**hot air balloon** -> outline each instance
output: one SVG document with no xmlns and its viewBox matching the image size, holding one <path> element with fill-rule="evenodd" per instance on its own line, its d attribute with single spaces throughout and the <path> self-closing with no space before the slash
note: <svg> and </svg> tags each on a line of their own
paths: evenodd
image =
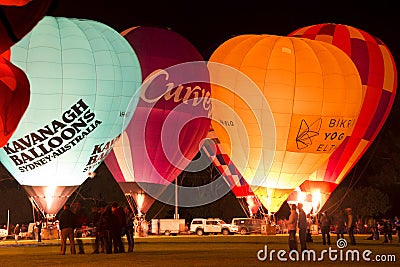
<svg viewBox="0 0 400 267">
<path fill-rule="evenodd" d="M 360 110 L 362 95 L 360 77 L 354 64 L 346 54 L 334 46 L 326 43 L 305 39 L 267 35 L 241 35 L 229 39 L 217 48 L 211 56 L 209 62 L 224 64 L 241 72 L 232 76 L 223 68 L 210 68 L 210 77 L 212 85 L 212 125 L 225 151 L 230 157 L 253 191 L 270 213 L 275 213 L 293 190 L 299 186 L 310 174 L 320 166 L 351 132 Z M 230 87 L 216 85 L 213 81 L 219 78 L 230 81 Z M 250 79 L 257 85 L 250 87 L 246 79 Z"/>
<path fill-rule="evenodd" d="M 329 23 L 324 23 L 305 27 L 294 31 L 289 35 L 291 36 L 317 40 L 332 44 L 344 51 L 352 60 L 356 66 L 360 75 L 364 98 L 359 116 L 351 135 L 346 137 L 343 143 L 336 149 L 325 163 L 308 178 L 308 182 L 301 186 L 301 190 L 305 193 L 314 195 L 313 203 L 318 203 L 319 209 L 314 209 L 313 212 L 318 212 L 323 206 L 335 188 L 345 177 L 367 150 L 372 143 L 384 124 L 392 107 L 395 96 L 397 85 L 397 72 L 394 60 L 387 46 L 378 38 L 364 31 L 351 26 Z"/>
<path fill-rule="evenodd" d="M 137 212 L 139 216 L 144 216 L 152 204 L 187 166 L 198 152 L 200 148 L 200 143 L 206 136 L 210 126 L 209 114 L 210 110 L 210 91 L 208 71 L 206 65 L 197 49 L 185 38 L 172 30 L 161 28 L 140 26 L 125 30 L 122 34 L 128 41 L 136 52 L 141 66 L 143 83 L 141 90 L 141 97 L 134 114 L 121 139 L 105 161 L 106 164 L 124 192 L 128 201 Z M 196 61 L 200 64 L 179 65 L 184 63 Z"/>
<path fill-rule="evenodd" d="M 51 4 L 52 0 L 2 0 L 0 3 L 0 53 L 2 53 L 10 48 L 15 43 L 22 39 L 45 15 Z"/>
<path fill-rule="evenodd" d="M 28 106 L 30 98 L 30 88 L 28 79 L 23 71 L 2 57 L 0 55 L 0 147 L 4 146 L 10 138 L 16 129 L 20 121 Z"/>
<path fill-rule="evenodd" d="M 11 62 L 26 72 L 31 85 L 31 100 L 25 114 L 13 136 L 0 151 L 0 160 L 5 167 L 24 188 L 32 201 L 44 214 L 50 217 L 56 214 L 74 191 L 78 187 L 91 175 L 111 149 L 116 139 L 122 133 L 124 121 L 129 119 L 128 105 L 135 106 L 139 98 L 138 92 L 141 81 L 141 73 L 137 56 L 127 41 L 117 32 L 108 26 L 95 21 L 45 16 L 29 34 L 11 48 Z"/>
<path fill-rule="evenodd" d="M 210 128 L 207 138 L 202 147 L 202 149 L 207 156 L 218 171 L 238 200 L 243 210 L 248 217 L 252 217 L 259 213 L 265 214 L 264 208 L 262 204 L 259 200 L 254 194 L 249 185 L 226 153 L 225 153 L 217 136 L 214 130 Z"/>
<path fill-rule="evenodd" d="M 11 6 L 23 6 L 27 4 L 33 0 L 0 0 L 0 5 Z"/>
</svg>

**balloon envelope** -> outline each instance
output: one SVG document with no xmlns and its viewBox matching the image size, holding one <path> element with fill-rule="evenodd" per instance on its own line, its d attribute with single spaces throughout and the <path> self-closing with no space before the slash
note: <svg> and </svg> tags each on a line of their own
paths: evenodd
<svg viewBox="0 0 400 267">
<path fill-rule="evenodd" d="M 376 37 L 364 31 L 351 26 L 329 23 L 325 23 L 304 27 L 293 31 L 290 36 L 312 39 L 321 41 L 332 44 L 344 51 L 352 60 L 355 64 L 360 75 L 363 91 L 364 98 L 359 116 L 351 135 L 346 137 L 343 143 L 338 147 L 324 164 L 309 177 L 309 180 L 318 182 L 302 187 L 310 192 L 320 191 L 320 186 L 325 187 L 324 182 L 328 184 L 334 183 L 339 184 L 367 150 L 372 143 L 384 124 L 392 107 L 396 92 L 397 86 L 397 72 L 394 60 L 387 46 L 380 40 Z M 323 206 L 328 198 L 321 199 L 320 208 Z"/>
<path fill-rule="evenodd" d="M 11 47 L 15 43 L 22 39 L 45 15 L 52 1 L 50 0 L 36 0 L 32 1 L 26 0 L 4 0 L 0 2 L 0 53 L 2 53 Z"/>
<path fill-rule="evenodd" d="M 132 119 L 126 129 L 126 133 L 122 137 L 120 150 L 114 149 L 112 153 L 106 158 L 105 162 L 126 195 L 132 197 L 138 213 L 145 214 L 155 200 L 192 160 L 199 150 L 199 144 L 206 136 L 210 125 L 209 112 L 210 108 L 209 103 L 210 88 L 208 84 L 209 78 L 206 63 L 182 66 L 181 63 L 204 60 L 196 48 L 185 38 L 174 31 L 155 27 L 134 27 L 121 32 L 136 52 L 141 66 L 143 83 L 141 90 L 141 97 Z"/>
<path fill-rule="evenodd" d="M 137 56 L 129 44 L 120 34 L 104 24 L 95 21 L 50 17 L 44 17 L 32 31 L 11 49 L 11 61 L 26 72 L 31 85 L 31 100 L 27 110 L 12 138 L 0 151 L 1 162 L 25 189 L 46 214 L 56 214 L 74 190 L 85 181 L 103 160 L 112 147 L 116 138 L 122 133 L 124 119 L 129 119 L 126 110 L 129 103 L 134 107 L 139 97 L 138 91 L 141 80 L 141 74 Z"/>
<path fill-rule="evenodd" d="M 360 109 L 362 99 L 361 82 L 356 68 L 350 58 L 339 49 L 330 44 L 304 39 L 266 35 L 242 35 L 230 39 L 217 48 L 210 58 L 210 62 L 216 62 L 228 65 L 240 71 L 258 85 L 249 92 L 251 88 L 241 88 L 245 79 L 241 76 L 225 78 L 233 82 L 230 89 L 212 85 L 213 105 L 213 127 L 223 147 L 265 207 L 271 212 L 276 212 L 290 193 L 302 183 L 317 167 L 324 162 L 335 149 L 352 130 Z M 211 81 L 214 75 L 226 76 L 226 73 L 210 71 Z M 268 112 L 272 113 L 274 123 L 267 121 Z M 276 141 L 270 134 L 276 131 Z M 271 110 L 265 107 L 269 105 Z"/>
<path fill-rule="evenodd" d="M 23 6 L 32 1 L 33 0 L 0 0 L 0 5 L 11 6 Z"/>
<path fill-rule="evenodd" d="M 27 77 L 23 71 L 2 57 L 0 55 L 0 147 L 3 147 L 8 141 L 16 129 L 22 117 L 28 106 L 30 98 L 30 85 Z"/>
</svg>

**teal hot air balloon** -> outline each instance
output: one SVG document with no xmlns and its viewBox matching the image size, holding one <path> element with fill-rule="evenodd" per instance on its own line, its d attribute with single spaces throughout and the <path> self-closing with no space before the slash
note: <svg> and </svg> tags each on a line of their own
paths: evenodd
<svg viewBox="0 0 400 267">
<path fill-rule="evenodd" d="M 141 72 L 137 56 L 127 41 L 117 32 L 108 26 L 96 21 L 45 16 L 34 29 L 11 49 L 11 62 L 26 72 L 31 86 L 31 99 L 27 110 L 12 138 L 0 151 L 0 161 L 24 188 L 31 199 L 48 216 L 57 213 L 77 187 L 82 184 L 99 165 L 112 147 L 114 142 L 123 130 L 123 121 L 129 119 L 134 111 L 126 112 L 128 105 L 134 107 L 138 100 L 138 92 L 141 82 Z"/>
</svg>

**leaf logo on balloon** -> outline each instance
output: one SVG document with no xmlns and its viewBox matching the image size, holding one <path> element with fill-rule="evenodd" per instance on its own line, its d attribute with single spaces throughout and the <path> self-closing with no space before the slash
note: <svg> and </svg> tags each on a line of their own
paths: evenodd
<svg viewBox="0 0 400 267">
<path fill-rule="evenodd" d="M 319 135 L 319 132 L 321 128 L 322 119 L 320 118 L 314 122 L 309 126 L 307 122 L 303 119 L 302 118 L 300 126 L 296 139 L 296 144 L 298 149 L 304 149 L 312 145 L 312 138 Z"/>
</svg>

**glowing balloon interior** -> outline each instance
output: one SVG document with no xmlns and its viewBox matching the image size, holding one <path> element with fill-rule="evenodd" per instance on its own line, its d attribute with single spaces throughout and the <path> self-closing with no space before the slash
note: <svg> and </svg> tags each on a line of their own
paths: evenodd
<svg viewBox="0 0 400 267">
<path fill-rule="evenodd" d="M 0 152 L 0 160 L 8 170 L 27 191 L 30 195 L 46 213 L 56 214 L 73 190 L 87 179 L 103 160 L 112 147 L 116 138 L 122 133 L 124 120 L 129 120 L 132 115 L 126 113 L 127 106 L 135 107 L 139 97 L 138 91 L 141 81 L 141 73 L 137 56 L 129 44 L 120 34 L 104 24 L 95 21 L 52 17 L 44 17 L 32 31 L 11 49 L 11 61 L 26 73 L 31 84 L 31 101 L 26 112 L 13 136 Z M 64 191 L 69 195 L 62 195 Z"/>
<path fill-rule="evenodd" d="M 319 165 L 323 163 L 351 132 L 358 117 L 363 96 L 359 74 L 354 64 L 348 56 L 339 49 L 327 43 L 298 38 L 267 35 L 242 35 L 230 39 L 218 47 L 210 57 L 210 61 L 222 63 L 237 69 L 252 79 L 257 86 L 259 91 L 244 92 L 249 95 L 254 94 L 245 101 L 242 94 L 244 90 L 241 77 L 225 77 L 233 81 L 231 89 L 212 85 L 213 105 L 213 127 L 223 147 L 251 187 L 254 193 L 268 210 L 273 213 L 279 209 L 290 193 L 302 183 Z M 266 111 L 263 99 L 267 101 L 276 125 L 264 127 Z M 274 142 L 268 137 L 276 130 L 276 150 L 273 157 L 267 156 L 273 148 L 268 142 Z M 214 75 L 227 75 L 210 71 L 211 81 Z M 258 97 L 260 91 L 263 97 Z"/>
</svg>

